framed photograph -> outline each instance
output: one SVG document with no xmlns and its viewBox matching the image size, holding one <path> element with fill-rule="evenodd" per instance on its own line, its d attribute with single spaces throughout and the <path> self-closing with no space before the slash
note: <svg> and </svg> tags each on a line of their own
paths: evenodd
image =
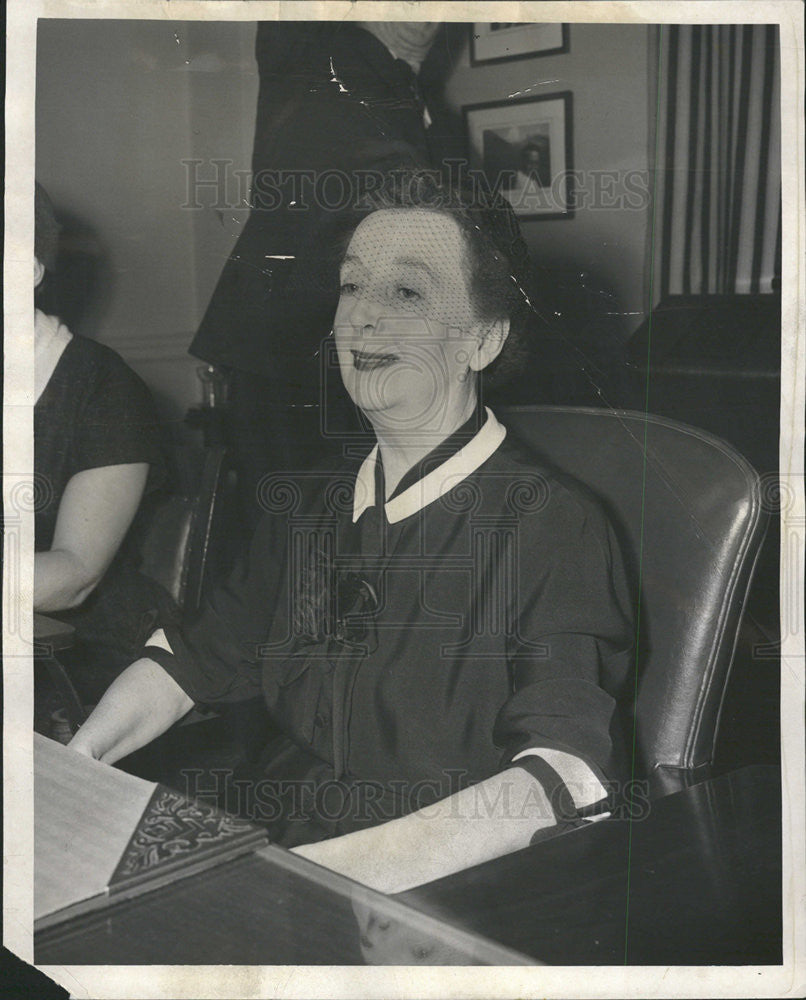
<svg viewBox="0 0 806 1000">
<path fill-rule="evenodd" d="M 483 172 L 490 186 L 509 199 L 518 216 L 526 219 L 549 218 L 571 218 L 573 214 L 572 137 L 572 96 L 570 91 L 533 98 L 471 105 L 463 107 L 471 166 Z"/>
<path fill-rule="evenodd" d="M 568 25 L 561 23 L 476 22 L 471 25 L 470 58 L 472 66 L 530 57 L 564 53 L 568 51 Z"/>
</svg>

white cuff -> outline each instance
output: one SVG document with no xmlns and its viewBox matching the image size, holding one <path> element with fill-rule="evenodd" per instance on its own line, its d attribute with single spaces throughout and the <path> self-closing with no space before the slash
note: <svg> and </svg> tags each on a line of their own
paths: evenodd
<svg viewBox="0 0 806 1000">
<path fill-rule="evenodd" d="M 535 755 L 540 757 L 555 770 L 567 787 L 577 810 L 594 804 L 607 797 L 607 791 L 588 764 L 583 760 L 570 753 L 551 748 L 536 747 L 523 750 L 512 759 L 512 764 L 524 756 Z M 593 819 L 605 818 L 610 813 L 602 813 L 588 818 Z"/>
</svg>

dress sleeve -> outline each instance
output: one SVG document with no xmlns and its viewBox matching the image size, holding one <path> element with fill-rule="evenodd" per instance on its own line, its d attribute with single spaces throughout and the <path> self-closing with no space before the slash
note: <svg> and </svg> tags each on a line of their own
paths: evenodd
<svg viewBox="0 0 806 1000">
<path fill-rule="evenodd" d="M 171 652 L 148 645 L 143 654 L 159 663 L 197 704 L 210 704 L 248 700 L 262 692 L 262 669 L 261 650 L 268 637 L 275 615 L 285 613 L 281 582 L 285 557 L 284 540 L 286 523 L 283 517 L 265 515 L 259 524 L 251 543 L 225 582 L 213 591 L 193 620 L 182 626 L 166 624 L 164 630 Z"/>
<path fill-rule="evenodd" d="M 624 737 L 620 701 L 631 675 L 633 659 L 632 608 L 622 557 L 612 526 L 595 503 L 557 485 L 545 509 L 521 519 L 518 552 L 517 628 L 508 647 L 512 693 L 495 720 L 494 740 L 504 750 L 501 767 L 527 766 L 528 757 L 539 756 L 560 779 L 577 809 L 606 808 L 606 795 L 612 784 L 626 777 Z M 556 788 L 545 788 L 550 797 L 557 795 Z"/>
<path fill-rule="evenodd" d="M 161 444 L 160 429 L 151 395 L 142 380 L 118 357 L 110 351 L 97 358 L 84 401 L 78 415 L 78 426 L 75 430 L 75 455 L 74 472 L 111 465 L 139 463 L 147 463 L 151 470 L 149 489 L 160 485 L 165 476 L 165 459 Z"/>
</svg>

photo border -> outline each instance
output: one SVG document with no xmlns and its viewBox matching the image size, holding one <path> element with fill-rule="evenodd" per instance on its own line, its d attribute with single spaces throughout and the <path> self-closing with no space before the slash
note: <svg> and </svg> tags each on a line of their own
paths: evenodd
<svg viewBox="0 0 806 1000">
<path fill-rule="evenodd" d="M 782 783 L 784 795 L 783 874 L 784 961 L 780 967 L 548 967 L 525 970 L 447 968 L 436 970 L 327 967 L 44 967 L 44 971 L 78 997 L 105 1000 L 206 998 L 285 997 L 509 997 L 534 995 L 601 997 L 803 996 L 806 989 L 806 933 L 804 855 L 803 598 L 803 563 L 782 550 L 782 587 L 787 598 L 801 601 L 797 628 L 782 635 Z M 24 339 L 34 320 L 29 289 L 32 249 L 33 77 L 30 61 L 35 49 L 35 17 L 244 20 L 316 16 L 326 19 L 361 16 L 363 3 L 272 3 L 261 0 L 178 0 L 169 4 L 148 0 L 75 0 L 8 0 L 6 124 L 9 138 L 6 146 L 5 313 L 6 326 L 5 401 L 4 448 L 4 501 L 8 512 L 11 487 L 31 462 L 30 405 L 32 354 Z M 806 294 L 804 260 L 803 8 L 784 0 L 725 0 L 716 4 L 685 0 L 644 0 L 577 7 L 569 3 L 500 4 L 511 17 L 547 17 L 589 23 L 780 23 L 782 54 L 781 103 L 782 118 L 783 254 L 782 357 L 781 424 L 781 478 L 793 483 L 792 503 L 781 514 L 782 530 L 791 529 L 802 542 L 806 531 L 803 491 L 804 305 Z M 4 591 L 4 612 L 19 610 L 20 630 L 3 638 L 4 653 L 12 659 L 4 673 L 5 857 L 4 912 L 4 943 L 30 962 L 32 955 L 30 874 L 32 869 L 31 709 L 31 613 Z M 32 585 L 33 514 L 23 515 L 18 542 L 22 555 L 19 588 L 23 596 Z M 466 21 L 480 10 L 479 4 L 420 4 L 431 19 Z M 411 16 L 414 5 L 380 2 L 364 6 L 365 13 L 396 20 Z M 492 2 L 481 8 L 491 15 Z"/>
</svg>

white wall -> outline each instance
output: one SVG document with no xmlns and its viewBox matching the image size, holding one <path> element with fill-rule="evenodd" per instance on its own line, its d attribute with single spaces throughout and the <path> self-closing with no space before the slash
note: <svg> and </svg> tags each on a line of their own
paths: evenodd
<svg viewBox="0 0 806 1000">
<path fill-rule="evenodd" d="M 82 331 L 114 347 L 148 380 L 166 416 L 178 420 L 199 397 L 197 364 L 186 352 L 225 259 L 245 218 L 245 211 L 218 209 L 213 191 L 199 192 L 204 210 L 188 209 L 186 159 L 200 158 L 199 177 L 212 177 L 211 158 L 229 158 L 233 170 L 249 169 L 257 91 L 257 73 L 253 55 L 255 24 L 108 20 L 39 20 L 37 95 L 37 175 L 59 208 L 72 214 L 91 230 L 109 269 L 109 278 L 86 317 Z"/>
<path fill-rule="evenodd" d="M 486 66 L 470 66 L 467 40 L 446 86 L 447 103 L 458 115 L 463 105 L 504 100 L 509 96 L 541 96 L 568 90 L 573 94 L 573 163 L 575 171 L 618 171 L 622 177 L 626 171 L 648 171 L 649 82 L 648 75 L 649 27 L 642 25 L 569 25 L 569 53 L 520 59 Z M 524 222 L 523 232 L 536 258 L 590 272 L 606 291 L 615 294 L 621 313 L 621 335 L 627 338 L 643 320 L 646 241 L 651 218 L 649 203 L 640 209 L 580 207 L 574 218 Z"/>
</svg>

